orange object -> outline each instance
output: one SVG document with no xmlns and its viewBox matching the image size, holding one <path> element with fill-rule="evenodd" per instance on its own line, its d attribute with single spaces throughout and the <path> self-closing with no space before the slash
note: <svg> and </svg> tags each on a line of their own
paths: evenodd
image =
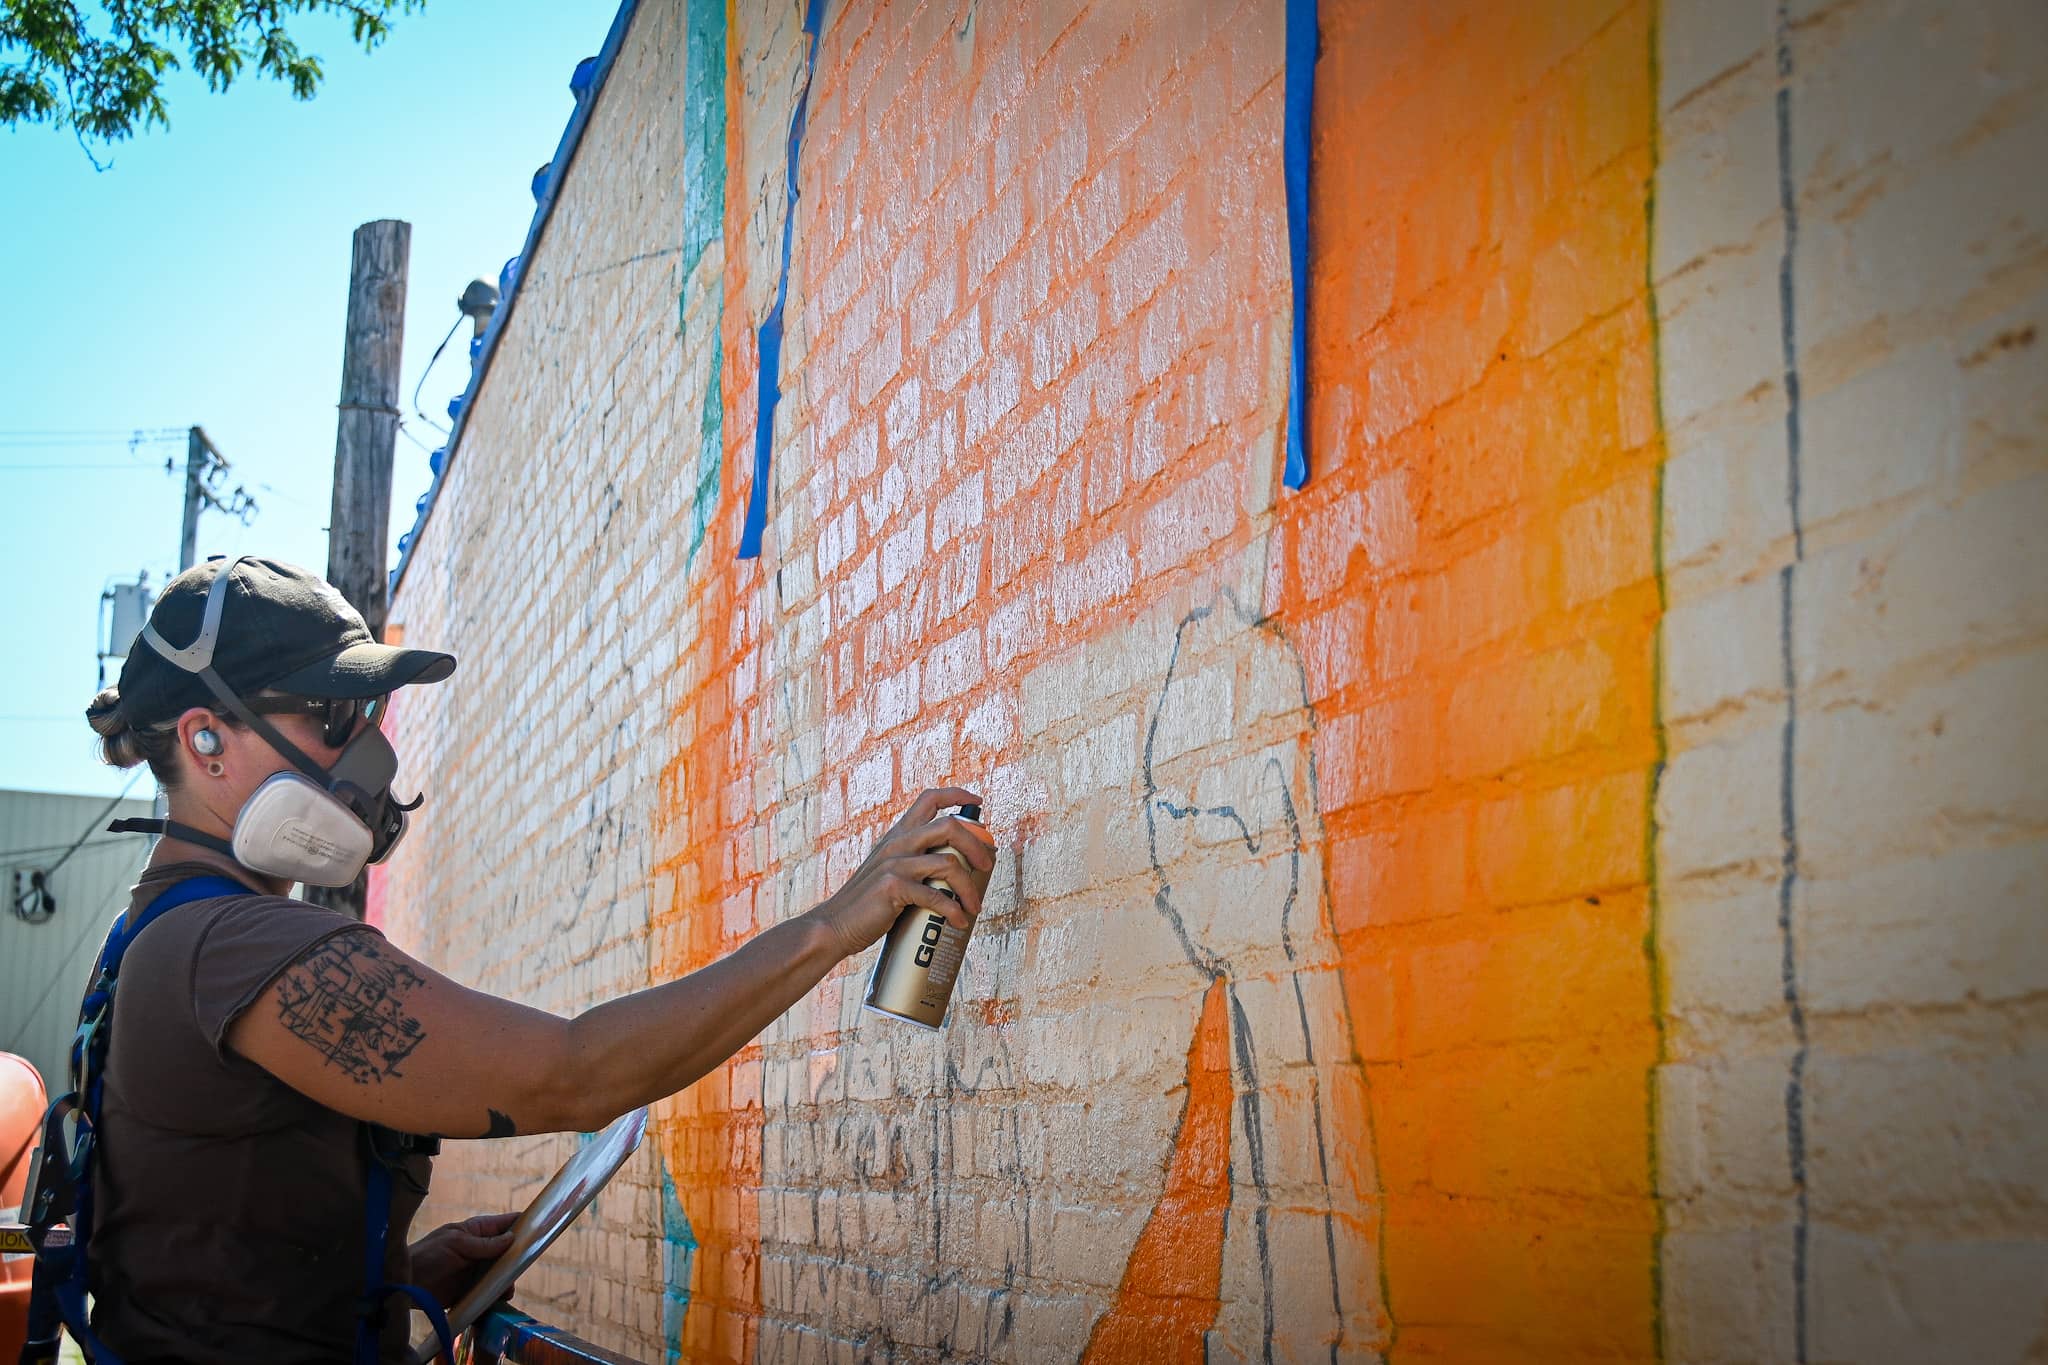
<svg viewBox="0 0 2048 1365">
<path fill-rule="evenodd" d="M 1135 1247 L 1113 1306 L 1098 1320 L 1083 1358 L 1083 1365 L 1121 1361 L 1203 1361 L 1205 1336 L 1219 1314 L 1229 1188 L 1232 1087 L 1226 1014 L 1226 984 L 1220 977 L 1209 987 L 1189 1055 L 1187 1104 L 1169 1163 L 1164 1191 Z"/>
<path fill-rule="evenodd" d="M 0 1051 L 0 1223 L 19 1222 L 19 1208 L 24 1201 L 30 1159 L 48 1099 L 43 1081 L 35 1067 L 20 1056 Z M 16 1358 L 25 1340 L 32 1265 L 30 1256 L 0 1256 L 0 1361 Z"/>
</svg>

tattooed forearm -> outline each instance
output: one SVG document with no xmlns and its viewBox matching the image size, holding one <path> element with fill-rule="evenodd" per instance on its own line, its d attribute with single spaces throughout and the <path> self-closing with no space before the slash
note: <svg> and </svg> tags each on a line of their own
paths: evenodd
<svg viewBox="0 0 2048 1365">
<path fill-rule="evenodd" d="M 327 941 L 286 971 L 279 981 L 280 1020 L 288 1031 L 318 1049 L 329 1064 L 340 1068 L 359 1084 L 399 1075 L 399 1066 L 422 1040 L 425 1031 L 406 1008 L 407 996 L 425 980 L 407 964 L 388 956 L 380 939 L 366 933 L 348 933 Z"/>
</svg>

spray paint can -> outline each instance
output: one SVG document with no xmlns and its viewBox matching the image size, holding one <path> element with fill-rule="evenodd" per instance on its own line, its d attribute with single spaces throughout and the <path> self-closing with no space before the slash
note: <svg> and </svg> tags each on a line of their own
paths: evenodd
<svg viewBox="0 0 2048 1365">
<path fill-rule="evenodd" d="M 954 928 L 944 917 L 920 905 L 906 909 L 886 937 L 871 974 L 864 1004 L 868 1010 L 936 1030 L 942 1026 L 951 994 L 964 959 L 971 930 Z M 965 804 L 955 812 L 960 819 L 979 823 L 981 807 Z M 944 878 L 932 878 L 925 883 L 958 900 L 957 894 Z M 966 869 L 966 859 L 949 845 L 944 849 Z"/>
</svg>

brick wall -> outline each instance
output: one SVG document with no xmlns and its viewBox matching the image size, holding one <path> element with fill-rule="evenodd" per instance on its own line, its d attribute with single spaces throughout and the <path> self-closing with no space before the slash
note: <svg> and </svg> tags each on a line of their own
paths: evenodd
<svg viewBox="0 0 2048 1365">
<path fill-rule="evenodd" d="M 1684 1360 L 2030 1360 L 2041 1352 L 2047 1155 L 2040 1005 L 2048 971 L 2041 930 L 2044 585 L 2042 323 L 2048 199 L 2037 176 L 2015 173 L 2045 147 L 2048 22 L 2036 6 L 1884 3 L 1756 7 L 1733 23 L 1721 5 L 1669 2 L 1663 26 L 1657 278 L 1669 451 L 1663 518 L 1667 595 L 1661 702 L 1671 756 L 1660 794 L 1658 844 L 1670 1021 L 1659 1113 L 1670 1356 Z"/>
<path fill-rule="evenodd" d="M 1005 851 L 948 1030 L 935 1037 L 862 1014 L 857 959 L 692 1091 L 662 1104 L 642 1157 L 525 1284 L 529 1311 L 648 1358 L 1771 1359 L 2027 1359 L 2047 1273 L 2041 1206 L 2039 891 L 2039 559 L 2041 231 L 2042 21 L 2023 3 L 1729 10 L 1687 0 L 1496 5 L 1324 0 L 1316 123 L 1309 486 L 1279 488 L 1289 302 L 1279 161 L 1282 7 L 1267 2 L 830 4 L 810 99 L 764 553 L 736 559 L 756 424 L 755 326 L 775 294 L 788 118 L 804 75 L 798 5 L 641 0 L 392 609 L 409 638 L 461 654 L 456 681 L 403 699 L 399 745 L 432 794 L 386 885 L 390 932 L 464 981 L 564 1013 L 700 965 L 835 888 L 920 786 L 977 784 Z M 433 1210 L 519 1204 L 574 1143 L 558 1136 L 450 1152 Z"/>
</svg>

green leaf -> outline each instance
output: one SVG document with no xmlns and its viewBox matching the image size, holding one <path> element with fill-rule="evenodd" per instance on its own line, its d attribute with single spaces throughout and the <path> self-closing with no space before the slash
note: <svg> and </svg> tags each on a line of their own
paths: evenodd
<svg viewBox="0 0 2048 1365">
<path fill-rule="evenodd" d="M 166 74 L 188 64 L 213 93 L 226 92 L 251 65 L 260 77 L 283 81 L 298 100 L 312 99 L 325 75 L 319 56 L 303 52 L 289 29 L 289 20 L 308 13 L 347 18 L 352 42 L 369 52 L 388 36 L 390 17 L 423 9 L 425 0 L 103 0 L 91 18 L 72 0 L 0 0 L 0 128 L 43 122 L 90 139 L 115 143 L 152 126 L 169 126 L 169 109 L 161 85 Z"/>
</svg>

